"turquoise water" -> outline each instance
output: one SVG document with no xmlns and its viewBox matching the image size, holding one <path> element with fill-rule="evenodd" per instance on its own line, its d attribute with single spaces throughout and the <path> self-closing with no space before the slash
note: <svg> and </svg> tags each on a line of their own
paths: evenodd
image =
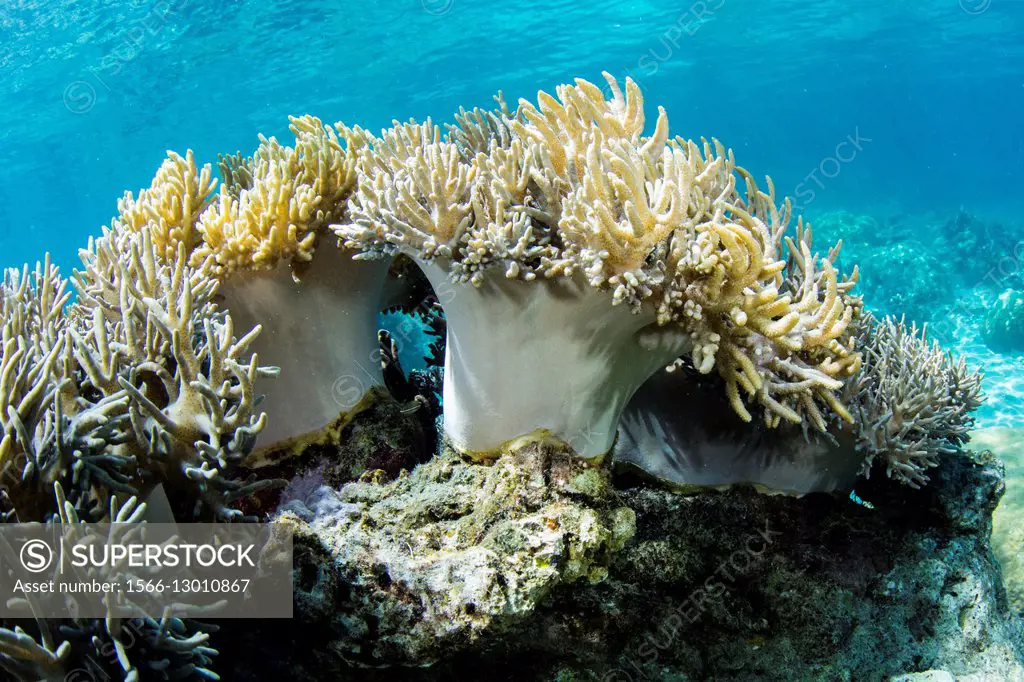
<svg viewBox="0 0 1024 682">
<path fill-rule="evenodd" d="M 534 3 L 467 0 L 406 0 L 375 3 L 73 0 L 13 0 L 0 5 L 0 248 L 5 267 L 33 261 L 47 250 L 65 270 L 77 264 L 76 250 L 114 216 L 121 193 L 148 185 L 166 150 L 193 149 L 202 161 L 215 161 L 217 153 L 254 149 L 257 133 L 285 135 L 288 114 L 308 113 L 377 130 L 396 118 L 449 120 L 458 107 L 488 106 L 499 88 L 513 102 L 579 76 L 599 83 L 602 69 L 640 82 L 651 113 L 659 103 L 667 109 L 674 133 L 688 137 L 715 136 L 736 151 L 739 162 L 757 175 L 772 174 L 779 192 L 791 195 L 813 221 L 837 208 L 899 226 L 864 232 L 834 219 L 822 231 L 849 239 L 848 251 L 861 262 L 871 307 L 897 313 L 909 298 L 916 318 L 950 322 L 942 339 L 987 368 L 991 400 L 981 413 L 982 424 L 1024 424 L 1016 398 L 1024 364 L 1014 353 L 995 353 L 979 341 L 976 315 L 1003 288 L 1024 288 L 1019 269 L 978 288 L 986 272 L 1012 253 L 1012 241 L 969 256 L 983 265 L 970 273 L 949 258 L 963 248 L 956 239 L 936 240 L 936 233 L 962 209 L 1013 238 L 1024 239 L 1021 180 L 1024 175 L 1024 3 L 1012 0 L 927 0 L 917 3 L 714 0 L 699 2 Z M 892 257 L 899 245 L 912 257 Z"/>
</svg>

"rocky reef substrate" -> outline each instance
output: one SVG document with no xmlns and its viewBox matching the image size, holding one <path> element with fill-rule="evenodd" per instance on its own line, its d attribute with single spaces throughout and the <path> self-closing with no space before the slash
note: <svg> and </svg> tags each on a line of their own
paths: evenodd
<svg viewBox="0 0 1024 682">
<path fill-rule="evenodd" d="M 488 680 L 1024 680 L 1021 625 L 1009 606 L 999 566 L 989 545 L 992 512 L 1004 490 L 1002 464 L 989 454 L 946 456 L 927 487 L 915 491 L 889 482 L 880 470 L 857 488 L 862 503 L 840 495 L 770 496 L 745 487 L 683 495 L 580 463 L 555 444 L 531 442 L 514 448 L 492 465 L 471 464 L 447 452 L 389 481 L 367 480 L 318 489 L 286 503 L 278 518 L 296 531 L 296 619 L 224 625 L 219 636 L 222 669 L 233 671 L 231 679 Z M 253 647 L 272 648 L 272 656 L 248 657 Z"/>
<path fill-rule="evenodd" d="M 1002 568 L 1011 608 L 1024 617 L 1024 522 L 1024 433 L 1024 428 L 1007 428 L 997 427 L 978 430 L 972 433 L 971 446 L 979 449 L 984 448 L 996 454 L 1005 464 L 1006 491 L 993 515 L 992 547 Z"/>
<path fill-rule="evenodd" d="M 994 349 L 1012 353 L 1024 353 L 1024 291 L 1019 290 L 1007 289 L 999 295 L 988 310 L 982 328 L 984 337 L 987 344 Z"/>
</svg>

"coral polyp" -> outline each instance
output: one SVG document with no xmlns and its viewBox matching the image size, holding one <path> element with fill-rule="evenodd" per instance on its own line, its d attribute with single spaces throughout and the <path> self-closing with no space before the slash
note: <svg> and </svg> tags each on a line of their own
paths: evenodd
<svg viewBox="0 0 1024 682">
<path fill-rule="evenodd" d="M 600 458 L 609 450 L 619 415 L 632 393 L 654 372 L 684 354 L 700 373 L 719 373 L 731 406 L 747 422 L 753 418 L 748 403 L 757 403 L 768 426 L 806 421 L 823 430 L 830 414 L 852 419 L 836 395 L 861 362 L 851 343 L 850 325 L 860 306 L 850 292 L 857 275 L 843 279 L 834 267 L 838 246 L 822 259 L 810 250 L 810 229 L 799 220 L 791 235 L 789 203 L 778 204 L 770 180 L 764 192 L 720 143 L 670 138 L 667 113 L 660 108 L 652 135 L 645 136 L 644 102 L 638 86 L 627 78 L 624 90 L 606 73 L 612 97 L 584 79 L 538 95 L 538 105 L 522 100 L 519 109 L 463 114 L 445 138 L 432 122 L 397 124 L 364 147 L 357 167 L 358 188 L 350 200 L 349 221 L 334 228 L 348 246 L 372 256 L 405 252 L 420 264 L 436 288 L 447 279 L 462 284 L 444 306 L 449 325 L 444 398 L 446 435 L 458 450 L 480 456 L 494 455 L 514 439 L 544 432 L 579 446 L 583 457 Z"/>
</svg>

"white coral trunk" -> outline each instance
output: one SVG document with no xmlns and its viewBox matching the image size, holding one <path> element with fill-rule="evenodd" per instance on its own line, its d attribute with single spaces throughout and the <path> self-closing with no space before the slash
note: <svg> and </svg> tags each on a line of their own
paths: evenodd
<svg viewBox="0 0 1024 682">
<path fill-rule="evenodd" d="M 309 266 L 299 271 L 299 282 L 293 278 L 291 265 L 284 262 L 273 271 L 237 274 L 222 285 L 220 291 L 237 329 L 246 330 L 260 323 L 264 329 L 249 350 L 258 354 L 259 364 L 280 366 L 280 376 L 260 383 L 266 397 L 260 408 L 269 418 L 256 446 L 261 449 L 318 431 L 338 418 L 340 414 L 353 408 L 370 388 L 383 384 L 376 322 L 388 265 L 386 260 L 356 261 L 330 244 L 321 244 Z"/>
<path fill-rule="evenodd" d="M 511 440 L 544 430 L 572 446 L 580 456 L 590 459 L 605 455 L 612 446 L 620 413 L 631 395 L 651 374 L 680 355 L 690 345 L 687 335 L 654 326 L 652 313 L 632 314 L 626 305 L 613 305 L 610 293 L 594 289 L 578 279 L 523 281 L 505 279 L 500 272 L 490 271 L 480 287 L 450 284 L 444 268 L 434 263 L 421 263 L 443 306 L 448 326 L 443 394 L 445 432 L 452 446 L 465 453 L 487 457 Z"/>
<path fill-rule="evenodd" d="M 614 447 L 614 460 L 632 463 L 653 477 L 679 486 L 724 486 L 749 483 L 774 492 L 798 494 L 820 491 L 848 491 L 854 487 L 862 460 L 855 450 L 851 433 L 838 433 L 838 446 L 818 436 L 811 443 L 805 440 L 799 428 L 770 429 L 758 423 L 749 424 L 741 421 L 717 390 L 702 389 L 686 377 L 675 374 L 659 373 L 638 390 L 626 408 L 619 425 L 619 438 Z"/>
</svg>

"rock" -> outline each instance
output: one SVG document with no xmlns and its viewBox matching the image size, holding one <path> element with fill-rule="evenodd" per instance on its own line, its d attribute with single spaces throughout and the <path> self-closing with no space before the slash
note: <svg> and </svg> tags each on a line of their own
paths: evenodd
<svg viewBox="0 0 1024 682">
<path fill-rule="evenodd" d="M 309 498 L 322 486 L 337 488 L 345 483 L 364 477 L 390 481 L 430 457 L 432 451 L 433 434 L 424 432 L 417 415 L 411 414 L 384 389 L 378 387 L 370 390 L 355 410 L 339 415 L 339 419 L 310 442 L 293 444 L 275 451 L 262 453 L 246 472 L 256 474 L 262 479 L 282 479 L 289 482 L 284 488 L 263 492 L 241 501 L 239 505 L 246 513 L 264 516 L 268 510 L 293 509 L 302 517 L 312 502 Z"/>
<path fill-rule="evenodd" d="M 334 595 L 331 651 L 357 666 L 426 665 L 487 642 L 499 644 L 505 631 L 531 616 L 557 586 L 576 582 L 595 583 L 606 579 L 608 558 L 633 535 L 634 515 L 611 488 L 607 472 L 589 467 L 566 452 L 533 445 L 501 458 L 494 466 L 468 464 L 449 452 L 389 484 L 351 483 L 337 492 L 334 507 L 346 509 L 346 513 L 317 514 L 309 523 L 288 512 L 282 520 L 295 526 L 298 575 L 313 577 L 295 586 L 319 614 L 321 595 Z M 331 508 L 321 500 L 318 508 Z"/>
<path fill-rule="evenodd" d="M 923 672 L 896 676 L 890 678 L 889 682 L 955 682 L 955 678 L 950 673 L 940 670 L 931 670 Z"/>
<path fill-rule="evenodd" d="M 448 453 L 387 484 L 354 483 L 337 491 L 339 513 L 307 522 L 290 513 L 281 517 L 296 528 L 296 619 L 247 636 L 275 643 L 281 675 L 290 679 L 419 680 L 481 679 L 526 680 L 714 680 L 718 681 L 943 679 L 1024 680 L 1021 626 L 1009 607 L 999 568 L 990 548 L 991 514 L 1004 490 L 1001 468 L 994 458 L 951 454 L 933 471 L 931 484 L 918 491 L 891 482 L 879 469 L 856 490 L 867 505 L 839 495 L 769 496 L 742 487 L 684 495 L 637 484 L 583 465 L 546 445 L 535 444 L 503 456 L 492 466 L 469 464 Z M 257 679 L 232 660 L 236 680 Z M 224 653 L 240 649 L 224 643 Z"/>
</svg>

